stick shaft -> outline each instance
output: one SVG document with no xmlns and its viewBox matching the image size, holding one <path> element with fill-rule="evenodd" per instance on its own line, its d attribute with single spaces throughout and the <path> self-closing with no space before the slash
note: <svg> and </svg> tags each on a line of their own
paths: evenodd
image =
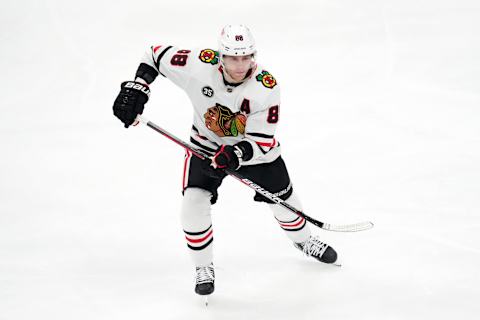
<svg viewBox="0 0 480 320">
<path fill-rule="evenodd" d="M 374 225 L 370 222 L 362 222 L 354 224 L 344 225 L 332 225 L 317 220 L 307 215 L 280 198 L 249 179 L 245 178 L 235 171 L 225 169 L 226 173 L 250 188 L 261 194 L 270 200 L 290 211 L 316 226 L 323 229 L 331 231 L 352 232 L 370 229 Z M 138 116 L 137 119 L 155 131 L 161 134 L 173 142 L 181 146 L 202 160 L 210 160 L 210 155 L 184 141 L 142 116 Z"/>
</svg>

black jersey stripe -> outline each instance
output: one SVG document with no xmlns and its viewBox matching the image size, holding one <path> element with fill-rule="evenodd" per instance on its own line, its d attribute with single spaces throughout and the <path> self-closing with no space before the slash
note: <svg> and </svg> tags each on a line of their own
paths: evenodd
<svg viewBox="0 0 480 320">
<path fill-rule="evenodd" d="M 202 136 L 198 130 L 193 124 L 192 127 L 192 131 L 195 132 L 195 136 L 196 136 L 201 139 L 203 140 L 207 140 L 209 141 L 207 137 Z"/>
<path fill-rule="evenodd" d="M 245 133 L 245 135 L 249 135 L 257 137 L 266 138 L 270 139 L 274 138 L 274 135 L 269 135 L 261 133 L 251 132 L 247 132 L 249 133 Z"/>
<path fill-rule="evenodd" d="M 208 228 L 203 231 L 197 232 L 189 232 L 185 230 L 183 230 L 185 234 L 193 236 L 201 235 L 209 231 L 212 227 L 212 226 L 211 224 Z"/>
<path fill-rule="evenodd" d="M 209 147 L 205 146 L 197 141 L 191 137 L 190 138 L 190 142 L 199 147 L 211 153 L 215 153 L 216 151 L 216 150 Z"/>
<path fill-rule="evenodd" d="M 262 153 L 264 154 L 262 155 L 266 155 L 272 148 L 273 147 L 264 147 L 257 144 L 257 145 Z M 264 148 L 267 148 L 268 149 L 266 152 Z"/>
<path fill-rule="evenodd" d="M 154 61 L 155 65 L 160 74 L 164 77 L 167 77 L 162 73 L 160 71 L 160 62 L 161 60 L 168 50 L 172 48 L 172 46 L 168 46 L 167 48 L 163 50 L 161 54 L 159 56 L 156 62 L 154 58 Z"/>
<path fill-rule="evenodd" d="M 198 251 L 204 249 L 209 246 L 212 242 L 213 240 L 213 236 L 207 243 L 199 247 L 195 247 L 190 245 L 191 244 L 187 244 L 188 247 L 193 250 Z"/>
</svg>

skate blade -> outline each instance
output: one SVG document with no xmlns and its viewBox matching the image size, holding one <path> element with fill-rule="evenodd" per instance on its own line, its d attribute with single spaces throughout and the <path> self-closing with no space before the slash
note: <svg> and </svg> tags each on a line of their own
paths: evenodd
<svg viewBox="0 0 480 320">
<path fill-rule="evenodd" d="M 210 295 L 200 295 L 199 297 L 206 308 L 207 307 L 208 307 L 210 303 L 209 299 Z"/>
</svg>

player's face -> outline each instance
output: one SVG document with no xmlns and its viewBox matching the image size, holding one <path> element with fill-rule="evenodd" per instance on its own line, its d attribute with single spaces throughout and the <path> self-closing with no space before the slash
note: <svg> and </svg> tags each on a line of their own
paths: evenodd
<svg viewBox="0 0 480 320">
<path fill-rule="evenodd" d="M 226 71 L 234 81 L 242 81 L 253 64 L 253 55 L 249 55 L 245 56 L 223 56 L 223 61 Z"/>
</svg>

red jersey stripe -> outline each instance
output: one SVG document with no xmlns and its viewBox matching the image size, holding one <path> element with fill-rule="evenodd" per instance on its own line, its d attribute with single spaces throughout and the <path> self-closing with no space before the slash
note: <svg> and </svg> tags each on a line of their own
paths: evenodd
<svg viewBox="0 0 480 320">
<path fill-rule="evenodd" d="M 274 138 L 273 141 L 270 143 L 261 142 L 255 141 L 258 145 L 266 147 L 271 147 L 275 146 L 276 142 L 276 141 Z"/>
</svg>

